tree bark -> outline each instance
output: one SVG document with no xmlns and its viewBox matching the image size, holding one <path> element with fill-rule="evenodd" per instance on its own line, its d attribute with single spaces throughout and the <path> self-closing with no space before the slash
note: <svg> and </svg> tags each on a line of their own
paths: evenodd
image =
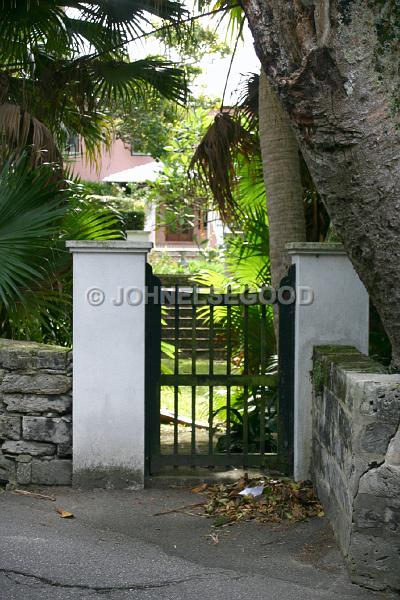
<svg viewBox="0 0 400 600">
<path fill-rule="evenodd" d="M 288 117 L 283 109 L 278 97 L 262 71 L 260 76 L 259 99 L 259 127 L 264 179 L 266 188 L 270 241 L 270 257 L 272 286 L 278 287 L 288 268 L 288 261 L 284 251 L 286 243 L 306 241 L 306 234 L 299 152 L 298 144 Z"/>
<path fill-rule="evenodd" d="M 296 132 L 301 150 L 336 231 L 342 240 L 350 259 L 373 300 L 392 344 L 394 369 L 400 369 L 400 289 L 398 285 L 400 270 L 400 140 L 396 117 L 392 109 L 392 92 L 398 81 L 398 69 L 393 68 L 393 81 L 380 66 L 381 47 L 375 22 L 380 16 L 381 3 L 355 0 L 244 0 L 243 4 L 255 41 L 256 50 L 270 82 L 276 90 Z"/>
</svg>

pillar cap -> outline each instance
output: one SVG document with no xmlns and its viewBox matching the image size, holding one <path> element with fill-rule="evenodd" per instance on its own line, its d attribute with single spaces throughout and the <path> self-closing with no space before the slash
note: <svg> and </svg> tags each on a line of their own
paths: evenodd
<svg viewBox="0 0 400 600">
<path fill-rule="evenodd" d="M 66 246 L 71 253 L 136 253 L 136 254 L 149 252 L 153 246 L 152 242 L 144 241 L 122 240 L 109 240 L 105 241 L 85 240 L 74 240 L 66 242 Z"/>
<path fill-rule="evenodd" d="M 347 255 L 343 245 L 341 243 L 321 242 L 292 242 L 285 245 L 285 248 L 289 255 L 322 255 L 320 254 L 329 255 Z"/>
</svg>

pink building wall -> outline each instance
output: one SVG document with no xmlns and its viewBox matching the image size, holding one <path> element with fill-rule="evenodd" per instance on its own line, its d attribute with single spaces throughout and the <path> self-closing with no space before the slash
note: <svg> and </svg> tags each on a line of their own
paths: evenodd
<svg viewBox="0 0 400 600">
<path fill-rule="evenodd" d="M 115 139 L 111 146 L 110 150 L 107 150 L 105 146 L 102 147 L 100 156 L 98 158 L 98 164 L 91 164 L 85 159 L 84 150 L 80 154 L 67 156 L 66 162 L 68 161 L 73 174 L 79 176 L 82 180 L 93 181 L 102 181 L 104 177 L 124 170 L 146 164 L 155 160 L 149 155 L 131 155 L 131 148 L 129 144 L 125 144 L 121 139 Z"/>
</svg>

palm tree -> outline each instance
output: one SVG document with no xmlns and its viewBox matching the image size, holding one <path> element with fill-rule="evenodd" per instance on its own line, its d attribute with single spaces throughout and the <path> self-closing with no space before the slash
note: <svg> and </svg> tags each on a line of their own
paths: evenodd
<svg viewBox="0 0 400 600">
<path fill-rule="evenodd" d="M 64 182 L 54 175 L 54 165 L 46 164 L 38 165 L 32 170 L 27 150 L 17 158 L 9 158 L 0 169 L 0 337 L 7 337 L 71 345 L 72 278 L 71 257 L 65 246 L 66 239 L 112 239 L 121 237 L 121 223 L 117 214 L 102 204 L 89 201 L 76 184 Z"/>
<path fill-rule="evenodd" d="M 287 260 L 285 256 L 285 245 L 290 242 L 301 242 L 306 241 L 306 228 L 303 198 L 303 187 L 301 177 L 300 160 L 298 144 L 288 118 L 282 108 L 279 100 L 262 72 L 260 77 L 259 100 L 259 131 L 264 178 L 267 197 L 267 207 L 270 237 L 270 254 L 272 285 L 278 287 L 287 270 Z"/>
<path fill-rule="evenodd" d="M 71 134 L 80 134 L 92 158 L 100 143 L 108 139 L 111 110 L 114 102 L 130 104 L 140 96 L 150 96 L 153 90 L 169 99 L 183 103 L 186 95 L 186 82 L 184 70 L 158 56 L 130 62 L 126 46 L 129 40 L 142 35 L 153 16 L 177 25 L 184 13 L 181 4 L 174 0 L 120 0 L 46 0 L 34 2 L 27 0 L 0 0 L 0 321 L 0 336 L 66 344 L 71 343 L 71 259 L 65 248 L 65 239 L 114 239 L 122 236 L 120 218 L 111 210 L 86 198 L 82 190 L 67 180 L 61 167 L 61 150 Z"/>
<path fill-rule="evenodd" d="M 253 185 L 255 201 L 260 194 L 264 194 L 267 207 L 269 227 L 270 265 L 272 284 L 278 287 L 288 265 L 284 250 L 287 242 L 318 241 L 324 238 L 328 228 L 329 219 L 316 192 L 310 175 L 303 159 L 299 152 L 298 144 L 289 121 L 262 71 L 261 76 L 252 74 L 244 81 L 242 97 L 233 113 L 221 111 L 199 145 L 192 162 L 192 166 L 211 190 L 223 216 L 229 220 L 236 211 L 235 190 L 239 181 L 243 188 L 243 179 L 247 179 L 247 190 Z M 212 8 L 226 8 L 232 33 L 240 36 L 243 20 L 243 10 L 238 6 L 231 8 L 225 0 L 216 0 Z M 261 151 L 263 169 L 254 169 L 254 157 L 257 163 Z M 243 163 L 238 156 L 245 157 L 249 165 L 247 172 L 243 168 Z M 261 185 L 264 179 L 265 187 Z"/>
<path fill-rule="evenodd" d="M 183 69 L 160 57 L 131 61 L 126 48 L 128 41 L 143 35 L 153 16 L 177 25 L 184 14 L 181 2 L 174 0 L 115 1 L 111 0 L 48 0 L 37 2 L 26 0 L 1 0 L 0 43 L 0 144 L 3 161 L 9 152 L 32 145 L 39 153 L 46 149 L 45 160 L 60 160 L 57 147 L 62 148 L 71 134 L 81 135 L 92 158 L 100 143 L 107 140 L 110 129 L 110 116 L 108 110 L 113 102 L 132 102 L 140 96 L 148 96 L 154 90 L 169 99 L 183 103 L 186 96 L 186 77 Z"/>
</svg>

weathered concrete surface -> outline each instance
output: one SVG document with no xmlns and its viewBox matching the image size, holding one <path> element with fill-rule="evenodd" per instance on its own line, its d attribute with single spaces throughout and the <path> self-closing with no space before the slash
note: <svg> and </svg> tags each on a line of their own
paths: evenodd
<svg viewBox="0 0 400 600">
<path fill-rule="evenodd" d="M 386 600 L 392 596 L 361 589 L 350 583 L 329 526 L 325 520 L 314 520 L 288 527 L 251 523 L 215 530 L 208 519 L 183 513 L 154 516 L 156 512 L 200 501 L 201 497 L 179 490 L 105 491 L 78 492 L 59 488 L 45 491 L 56 494 L 58 501 L 52 502 L 17 496 L 7 492 L 0 495 L 0 600 L 76 600 L 81 599 L 136 600 L 243 600 Z M 74 512 L 75 520 L 62 520 L 55 511 L 56 506 Z M 218 534 L 218 544 L 213 542 L 210 533 Z"/>
<path fill-rule="evenodd" d="M 313 375 L 314 387 L 313 414 L 313 477 L 320 498 L 333 525 L 334 530 L 348 565 L 353 581 L 374 589 L 400 589 L 400 375 L 391 375 L 379 372 L 380 366 L 351 348 L 320 347 L 315 350 Z"/>
<path fill-rule="evenodd" d="M 310 479 L 312 458 L 312 383 L 311 378 L 313 350 L 314 346 L 325 344 L 344 344 L 354 346 L 364 353 L 368 351 L 369 305 L 369 297 L 341 244 L 308 243 L 289 243 L 286 248 L 296 268 L 296 287 L 312 289 L 313 299 L 311 303 L 302 303 L 300 292 L 295 307 L 296 332 L 295 337 L 294 398 L 294 478 L 298 481 Z"/>
<path fill-rule="evenodd" d="M 110 487 L 118 485 L 144 485 L 145 457 L 145 389 L 145 303 L 128 297 L 129 293 L 144 292 L 145 286 L 146 256 L 152 245 L 148 242 L 131 240 L 93 241 L 71 241 L 66 243 L 73 254 L 74 288 L 73 309 L 74 331 L 73 347 L 74 357 L 73 386 L 74 391 L 73 462 L 73 479 L 80 484 Z M 120 291 L 125 289 L 123 301 L 118 298 Z M 100 289 L 100 303 L 96 300 Z"/>
</svg>

